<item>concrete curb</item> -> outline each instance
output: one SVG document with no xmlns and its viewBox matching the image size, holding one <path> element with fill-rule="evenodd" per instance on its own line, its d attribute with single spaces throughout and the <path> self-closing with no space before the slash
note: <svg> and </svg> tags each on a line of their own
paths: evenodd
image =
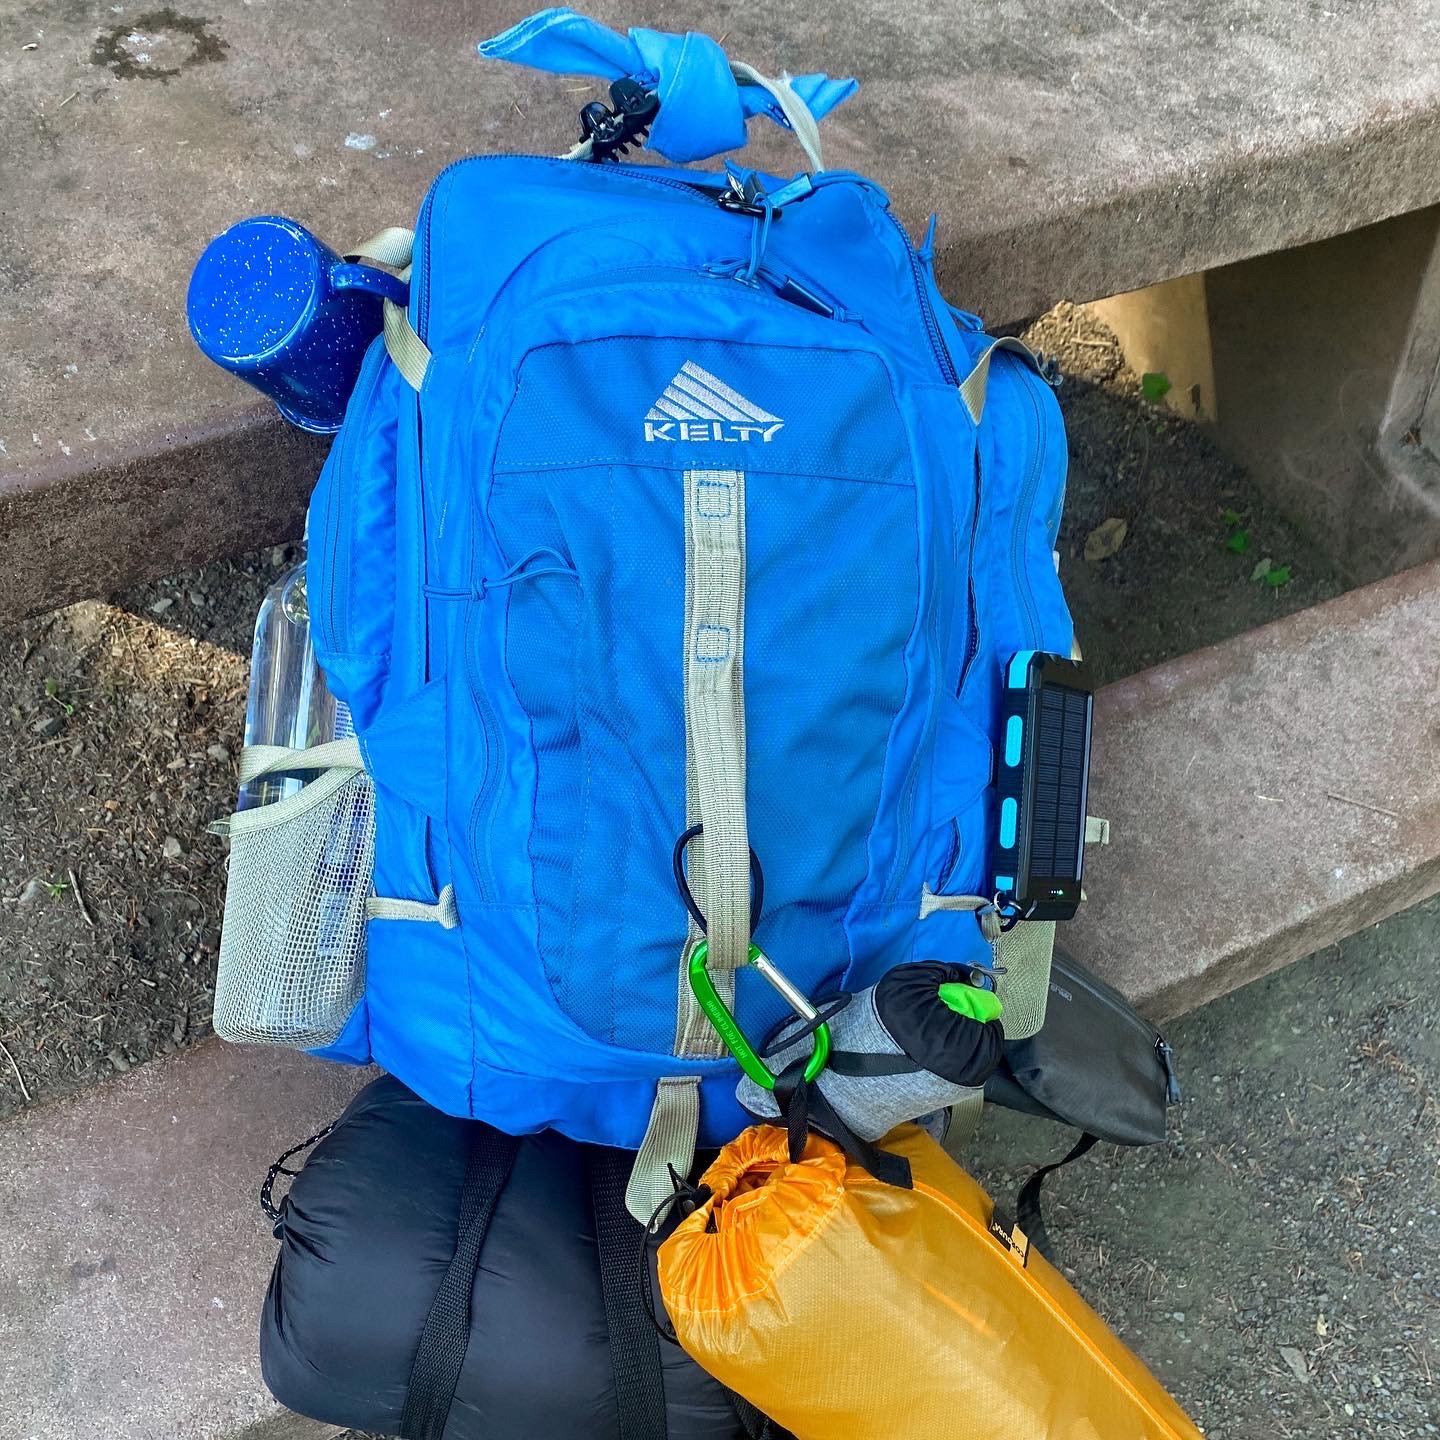
<svg viewBox="0 0 1440 1440">
<path fill-rule="evenodd" d="M 1185 1012 L 1440 891 L 1440 658 L 1440 562 L 1432 562 L 1110 686 L 1099 694 L 1090 809 L 1114 821 L 1112 844 L 1087 856 L 1088 900 L 1064 934 L 1067 946 L 1158 1019 Z"/>
<path fill-rule="evenodd" d="M 214 1440 L 307 1440 L 340 1432 L 283 1411 L 262 1387 L 257 1352 L 258 1310 L 275 1246 L 255 1198 L 266 1168 L 279 1153 L 335 1117 L 365 1075 L 296 1055 L 237 1049 L 212 1040 L 59 1104 L 27 1111 L 0 1129 L 0 1427 L 14 1440 Z"/>
</svg>

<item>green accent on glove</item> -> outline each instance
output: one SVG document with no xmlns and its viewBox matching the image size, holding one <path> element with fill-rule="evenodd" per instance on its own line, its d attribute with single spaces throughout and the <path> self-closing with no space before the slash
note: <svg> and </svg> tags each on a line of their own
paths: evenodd
<svg viewBox="0 0 1440 1440">
<path fill-rule="evenodd" d="M 1003 1005 L 996 993 L 958 982 L 941 984 L 938 988 L 938 995 L 942 1002 L 955 1013 L 965 1016 L 983 1024 L 999 1018 L 1003 1012 Z"/>
</svg>

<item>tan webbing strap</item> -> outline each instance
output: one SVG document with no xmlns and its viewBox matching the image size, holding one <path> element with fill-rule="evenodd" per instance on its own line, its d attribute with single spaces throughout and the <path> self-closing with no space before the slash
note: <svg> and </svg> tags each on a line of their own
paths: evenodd
<svg viewBox="0 0 1440 1440">
<path fill-rule="evenodd" d="M 447 929 L 457 928 L 460 922 L 458 908 L 452 885 L 446 885 L 441 891 L 436 901 L 432 903 L 376 896 L 371 896 L 366 903 L 367 918 L 374 919 L 438 924 Z"/>
<path fill-rule="evenodd" d="M 409 385 L 418 393 L 422 387 L 432 354 L 410 324 L 406 309 L 386 299 L 384 303 L 384 337 L 386 349 L 397 369 Z"/>
<path fill-rule="evenodd" d="M 745 563 L 745 476 L 741 471 L 699 470 L 685 472 L 685 546 L 687 581 L 684 666 L 686 730 L 687 824 L 703 824 L 703 832 L 689 847 L 690 887 L 708 924 L 709 967 L 720 998 L 731 1004 L 735 972 L 746 963 L 750 936 L 750 883 L 746 788 L 746 745 L 743 683 Z M 701 934 L 694 924 L 679 967 L 675 1053 L 723 1056 L 726 1048 L 695 1002 L 688 983 L 687 957 Z"/>
<path fill-rule="evenodd" d="M 683 664 L 686 732 L 687 825 L 704 825 L 688 850 L 688 881 L 706 923 L 712 982 L 727 1006 L 732 1005 L 736 970 L 748 959 L 751 899 L 746 794 L 746 746 L 743 682 L 745 566 L 745 475 L 734 470 L 696 470 L 684 472 L 686 590 Z M 627 1189 L 627 1208 L 643 1222 L 671 1189 L 669 1170 L 687 1174 L 693 1162 L 699 1115 L 699 1077 L 661 1079 L 646 1134 Z M 678 961 L 675 1055 L 723 1057 L 727 1049 L 692 995 L 687 964 L 702 934 L 693 921 Z"/>
<path fill-rule="evenodd" d="M 1012 337 L 1002 337 L 991 342 L 982 353 L 969 374 L 959 386 L 959 392 L 969 414 L 976 425 L 980 424 L 985 404 L 990 363 L 993 355 L 997 350 L 1007 350 L 1018 354 L 1036 369 L 1037 373 L 1041 370 L 1040 362 L 1032 351 L 1019 339 Z"/>
<path fill-rule="evenodd" d="M 782 112 L 789 127 L 807 156 L 812 172 L 819 172 L 824 169 L 819 127 L 812 113 L 794 89 L 791 77 L 784 72 L 777 78 L 766 77 L 749 64 L 733 61 L 729 63 L 732 76 L 741 84 L 752 85 L 763 90 L 774 99 Z"/>
<path fill-rule="evenodd" d="M 992 898 L 970 895 L 952 895 L 935 893 L 927 883 L 923 885 L 918 917 L 922 921 L 937 913 L 977 913 L 982 934 L 993 945 L 1000 937 L 1000 918 Z"/>
<path fill-rule="evenodd" d="M 976 1136 L 983 1110 L 984 1098 L 983 1086 L 969 1090 L 951 1106 L 951 1121 L 945 1137 L 945 1148 L 952 1157 L 959 1159 Z"/>
<path fill-rule="evenodd" d="M 662 1202 L 675 1192 L 670 1173 L 672 1167 L 684 1178 L 693 1165 L 699 1117 L 699 1077 L 664 1077 L 658 1081 L 656 1097 L 642 1144 L 633 1164 L 625 1195 L 627 1211 L 640 1223 L 648 1223 Z"/>
<path fill-rule="evenodd" d="M 239 769 L 241 784 L 270 773 L 299 773 L 337 768 L 355 771 L 364 769 L 358 738 L 352 736 L 307 748 L 292 748 L 269 745 L 251 745 L 242 751 Z"/>
<path fill-rule="evenodd" d="M 368 259 L 388 267 L 403 271 L 411 265 L 414 237 L 414 231 L 401 227 L 391 226 L 383 229 L 351 249 L 347 254 L 346 259 Z"/>
<path fill-rule="evenodd" d="M 408 384 L 418 392 L 422 385 L 432 354 L 410 324 L 406 308 L 386 300 L 383 306 L 385 345 L 392 361 Z M 369 260 L 398 270 L 402 279 L 409 281 L 415 232 L 402 227 L 387 227 L 354 247 L 347 254 L 346 259 Z"/>
</svg>

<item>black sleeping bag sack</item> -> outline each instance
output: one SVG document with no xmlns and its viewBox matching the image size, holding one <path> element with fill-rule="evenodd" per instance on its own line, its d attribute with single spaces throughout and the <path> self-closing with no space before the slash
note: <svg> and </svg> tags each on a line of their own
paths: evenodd
<svg viewBox="0 0 1440 1440">
<path fill-rule="evenodd" d="M 513 1140 L 488 1126 L 441 1114 L 389 1076 L 367 1085 L 311 1154 L 286 1197 L 275 1230 L 281 1246 L 262 1311 L 260 1349 L 264 1381 L 284 1406 L 327 1423 L 415 1440 L 743 1440 L 748 1433 L 727 1391 L 657 1332 L 645 1307 L 640 1228 L 623 1210 L 623 1187 L 634 1155 L 579 1144 L 553 1132 Z"/>
</svg>

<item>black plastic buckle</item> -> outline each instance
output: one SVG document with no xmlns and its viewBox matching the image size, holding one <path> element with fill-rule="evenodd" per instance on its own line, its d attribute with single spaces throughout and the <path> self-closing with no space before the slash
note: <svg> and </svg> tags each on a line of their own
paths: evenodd
<svg viewBox="0 0 1440 1440">
<path fill-rule="evenodd" d="M 643 143 L 659 110 L 658 96 L 634 79 L 623 76 L 609 86 L 611 106 L 597 100 L 585 105 L 580 112 L 581 139 L 591 141 L 590 159 L 598 162 L 624 155 L 631 146 Z"/>
</svg>

